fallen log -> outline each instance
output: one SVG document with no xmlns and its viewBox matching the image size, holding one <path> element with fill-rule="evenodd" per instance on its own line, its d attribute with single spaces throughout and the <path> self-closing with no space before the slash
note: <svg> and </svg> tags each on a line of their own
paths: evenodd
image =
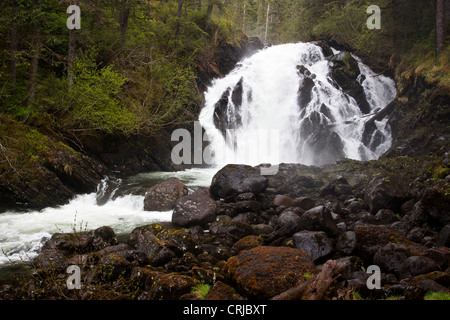
<svg viewBox="0 0 450 320">
<path fill-rule="evenodd" d="M 346 266 L 344 263 L 340 263 L 335 260 L 328 260 L 323 266 L 322 270 L 314 277 L 309 279 L 305 282 L 298 282 L 296 286 L 285 291 L 273 297 L 271 300 L 295 300 L 299 299 L 306 300 L 321 300 L 328 289 L 334 280 L 339 277 Z"/>
</svg>

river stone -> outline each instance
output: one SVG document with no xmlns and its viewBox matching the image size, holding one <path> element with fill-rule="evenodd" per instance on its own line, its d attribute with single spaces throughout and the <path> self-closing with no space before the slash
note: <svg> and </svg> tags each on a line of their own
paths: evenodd
<svg viewBox="0 0 450 320">
<path fill-rule="evenodd" d="M 409 187 L 402 177 L 395 174 L 386 175 L 382 174 L 379 174 L 370 181 L 365 191 L 365 200 L 369 207 L 371 212 L 375 214 L 382 209 L 389 209 L 395 212 L 399 212 L 403 203 L 408 200 Z"/>
<path fill-rule="evenodd" d="M 404 261 L 400 270 L 400 279 L 407 278 L 411 278 L 418 275 L 422 274 L 426 274 L 434 271 L 439 270 L 439 266 L 431 259 L 427 257 L 421 256 L 411 256 Z"/>
<path fill-rule="evenodd" d="M 325 232 L 321 231 L 312 231 L 304 230 L 294 234 L 293 237 L 294 244 L 296 248 L 303 250 L 311 256 L 315 262 L 321 259 L 330 256 L 334 252 L 333 245 L 332 241 L 327 237 Z"/>
<path fill-rule="evenodd" d="M 301 226 L 301 219 L 299 215 L 294 212 L 290 210 L 286 210 L 277 218 L 275 220 L 274 226 L 276 231 L 285 236 L 289 236 L 296 232 L 300 230 Z"/>
<path fill-rule="evenodd" d="M 195 193 L 193 194 L 184 196 L 179 199 L 175 202 L 174 208 L 172 216 L 172 223 L 177 226 L 186 227 L 197 225 L 204 226 L 208 223 L 215 221 L 216 217 L 216 206 L 215 201 L 207 196 L 202 194 Z"/>
<path fill-rule="evenodd" d="M 342 233 L 339 237 L 337 242 L 336 247 L 337 250 L 345 255 L 351 255 L 354 250 L 356 246 L 356 239 L 355 232 L 353 231 L 347 231 Z"/>
<path fill-rule="evenodd" d="M 338 236 L 339 230 L 332 216 L 330 211 L 326 206 L 320 205 L 309 210 L 304 213 L 301 217 L 299 227 L 301 229 L 313 231 L 322 231 L 326 232 L 328 236 L 333 237 Z"/>
<path fill-rule="evenodd" d="M 259 246 L 252 249 L 242 251 L 236 256 L 231 257 L 227 262 L 223 269 L 225 276 L 237 286 L 235 287 L 250 298 L 267 299 L 287 290 L 298 284 L 307 280 L 307 275 L 313 275 L 318 272 L 311 257 L 303 250 L 285 247 Z"/>
<path fill-rule="evenodd" d="M 179 179 L 175 178 L 170 178 L 155 185 L 147 190 L 144 201 L 144 210 L 149 211 L 168 211 L 173 209 L 176 200 L 188 194 L 188 190 L 186 186 Z"/>
<path fill-rule="evenodd" d="M 159 224 L 151 224 L 135 228 L 130 235 L 127 242 L 133 248 L 144 253 L 147 257 L 152 265 L 157 266 L 161 265 L 169 261 L 176 256 L 180 256 L 186 252 L 195 252 L 196 243 L 191 236 L 189 230 L 185 229 L 181 229 L 181 230 L 165 227 Z"/>
<path fill-rule="evenodd" d="M 246 165 L 242 165 L 228 164 L 214 175 L 210 188 L 211 195 L 216 199 L 222 199 L 227 202 L 234 202 L 236 197 L 240 194 L 247 193 L 252 193 L 257 196 L 267 188 L 268 182 L 267 178 L 261 175 L 259 169 Z"/>
</svg>

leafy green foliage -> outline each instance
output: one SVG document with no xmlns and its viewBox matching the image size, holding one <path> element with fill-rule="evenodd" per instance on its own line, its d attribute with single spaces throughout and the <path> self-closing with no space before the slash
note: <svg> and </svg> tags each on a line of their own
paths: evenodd
<svg viewBox="0 0 450 320">
<path fill-rule="evenodd" d="M 199 95 L 196 85 L 195 70 L 199 57 L 211 56 L 220 42 L 232 39 L 233 28 L 231 2 L 228 7 L 220 1 L 212 1 L 214 11 L 209 11 L 207 4 L 201 5 L 193 1 L 184 0 L 180 17 L 178 10 L 178 1 L 117 1 L 118 6 L 103 1 L 91 0 L 78 2 L 82 13 L 81 30 L 74 30 L 70 37 L 66 24 L 68 1 L 46 0 L 36 1 L 11 0 L 0 3 L 0 56 L 0 111 L 28 124 L 33 124 L 37 121 L 45 121 L 47 126 L 63 134 L 78 135 L 100 130 L 110 134 L 128 134 L 139 132 L 157 133 L 162 127 L 193 120 L 193 110 L 198 109 Z M 38 54 L 38 61 L 36 94 L 30 97 L 30 90 L 32 69 L 31 62 L 34 54 Z M 71 46 L 75 49 L 70 62 L 69 49 L 71 36 L 75 38 Z M 68 73 L 73 74 L 73 80 L 68 81 Z"/>
</svg>

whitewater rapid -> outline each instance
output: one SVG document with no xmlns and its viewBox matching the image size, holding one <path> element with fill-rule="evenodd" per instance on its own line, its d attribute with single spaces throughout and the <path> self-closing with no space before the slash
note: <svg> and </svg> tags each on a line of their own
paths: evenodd
<svg viewBox="0 0 450 320">
<path fill-rule="evenodd" d="M 97 192 L 79 195 L 72 199 L 68 204 L 56 207 L 49 207 L 42 210 L 25 212 L 19 212 L 9 211 L 0 213 L 0 266 L 16 262 L 28 262 L 39 253 L 42 246 L 54 233 L 73 232 L 82 232 L 92 230 L 102 226 L 111 226 L 117 235 L 126 234 L 132 231 L 135 227 L 157 222 L 170 222 L 172 215 L 172 210 L 163 212 L 151 211 L 144 211 L 144 193 L 146 188 L 162 180 L 172 177 L 177 177 L 187 185 L 191 192 L 198 187 L 210 185 L 215 169 L 190 169 L 185 171 L 173 172 L 160 172 L 144 173 L 120 179 L 106 178 L 98 187 Z"/>
</svg>

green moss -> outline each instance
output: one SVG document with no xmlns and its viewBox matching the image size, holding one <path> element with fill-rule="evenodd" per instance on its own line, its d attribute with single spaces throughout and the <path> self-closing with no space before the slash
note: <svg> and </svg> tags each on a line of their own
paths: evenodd
<svg viewBox="0 0 450 320">
<path fill-rule="evenodd" d="M 446 293 L 442 291 L 438 292 L 429 292 L 425 295 L 424 300 L 450 300 L 450 294 Z"/>
<path fill-rule="evenodd" d="M 307 272 L 303 274 L 303 275 L 306 280 L 308 280 L 314 276 Z"/>
<path fill-rule="evenodd" d="M 199 300 L 204 300 L 204 299 L 208 293 L 211 287 L 209 284 L 200 283 L 199 285 L 192 287 L 191 292 L 192 294 L 196 294 Z"/>
<path fill-rule="evenodd" d="M 444 167 L 440 166 L 436 168 L 432 171 L 432 178 L 437 179 L 443 179 L 448 175 L 450 174 L 450 168 L 448 167 Z"/>
</svg>

